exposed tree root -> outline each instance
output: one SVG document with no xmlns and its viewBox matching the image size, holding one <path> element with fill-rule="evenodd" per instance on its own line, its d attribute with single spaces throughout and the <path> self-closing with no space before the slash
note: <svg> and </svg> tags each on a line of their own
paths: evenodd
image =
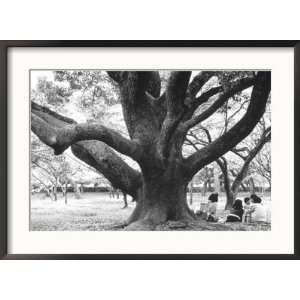
<svg viewBox="0 0 300 300">
<path fill-rule="evenodd" d="M 130 224 L 123 229 L 126 231 L 151 231 L 155 230 L 156 226 L 154 223 L 148 220 L 139 220 L 141 221 L 136 221 Z"/>
<path fill-rule="evenodd" d="M 127 222 L 125 223 L 117 224 L 110 227 L 109 230 L 115 230 L 127 228 L 125 227 L 129 225 L 128 224 Z"/>
</svg>

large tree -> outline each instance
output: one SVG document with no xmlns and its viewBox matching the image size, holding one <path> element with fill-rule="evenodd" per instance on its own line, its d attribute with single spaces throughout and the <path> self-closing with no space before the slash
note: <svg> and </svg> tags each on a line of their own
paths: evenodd
<svg viewBox="0 0 300 300">
<path fill-rule="evenodd" d="M 193 213 L 189 210 L 186 199 L 187 185 L 195 174 L 204 167 L 214 161 L 234 147 L 242 140 L 249 135 L 264 113 L 271 86 L 271 75 L 269 71 L 237 73 L 227 80 L 219 80 L 221 72 L 209 71 L 204 71 L 192 77 L 192 72 L 184 71 L 171 72 L 165 88 L 161 92 L 161 80 L 158 72 L 142 71 L 134 72 L 107 72 L 119 88 L 124 119 L 128 130 L 129 137 L 124 136 L 117 131 L 106 127 L 97 118 L 94 122 L 79 123 L 36 103 L 32 102 L 32 119 L 31 124 L 32 130 L 44 143 L 53 148 L 56 155 L 63 153 L 70 146 L 76 156 L 102 173 L 113 185 L 136 199 L 136 208 L 128 221 L 129 229 L 152 227 L 168 220 L 190 220 L 194 218 Z M 225 133 L 206 146 L 187 157 L 182 156 L 182 149 L 187 133 L 194 127 L 214 115 L 229 99 L 251 87 L 251 95 L 248 107 L 244 115 Z M 131 167 L 115 152 L 118 152 L 131 158 L 139 164 L 141 173 Z M 217 78 L 212 85 L 212 78 Z"/>
</svg>

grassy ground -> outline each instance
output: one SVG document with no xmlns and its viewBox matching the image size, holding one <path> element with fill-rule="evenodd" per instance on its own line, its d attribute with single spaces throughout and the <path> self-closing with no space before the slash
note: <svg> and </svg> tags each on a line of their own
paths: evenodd
<svg viewBox="0 0 300 300">
<path fill-rule="evenodd" d="M 64 201 L 60 193 L 57 202 L 51 200 L 40 194 L 36 194 L 32 196 L 31 207 L 31 230 L 36 231 L 80 231 L 121 230 L 116 225 L 124 223 L 135 207 L 135 203 L 132 203 L 130 197 L 128 201 L 129 206 L 125 209 L 122 209 L 123 205 L 122 197 L 110 199 L 108 193 L 83 193 L 81 199 L 75 199 L 74 194 L 69 194 L 67 206 Z M 189 225 L 174 222 L 170 222 L 156 229 L 160 230 L 270 230 L 270 225 L 261 225 L 229 224 L 208 223 L 203 220 L 198 220 L 193 223 L 187 224 Z M 201 201 L 205 199 L 199 194 L 194 194 L 193 201 L 191 208 L 195 211 L 199 209 Z M 222 216 L 225 201 L 225 197 L 220 197 L 218 208 L 218 215 Z M 268 208 L 270 221 L 270 204 L 269 197 L 264 197 L 264 203 Z"/>
</svg>

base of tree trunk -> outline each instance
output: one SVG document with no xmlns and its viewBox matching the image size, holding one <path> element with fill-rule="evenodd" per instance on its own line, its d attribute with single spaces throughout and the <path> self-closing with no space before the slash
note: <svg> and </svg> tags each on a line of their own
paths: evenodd
<svg viewBox="0 0 300 300">
<path fill-rule="evenodd" d="M 170 207 L 162 203 L 151 206 L 146 205 L 142 201 L 138 201 L 134 210 L 127 223 L 128 224 L 125 228 L 125 230 L 154 230 L 157 226 L 165 223 L 170 221 L 184 223 L 190 222 L 195 220 L 195 216 L 194 212 L 190 210 L 186 203 L 185 199 L 176 207 Z"/>
</svg>

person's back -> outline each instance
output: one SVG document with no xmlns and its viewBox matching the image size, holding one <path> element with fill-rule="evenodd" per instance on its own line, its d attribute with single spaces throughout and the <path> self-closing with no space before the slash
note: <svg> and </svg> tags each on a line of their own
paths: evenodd
<svg viewBox="0 0 300 300">
<path fill-rule="evenodd" d="M 242 208 L 240 209 L 232 209 L 230 210 L 230 214 L 232 214 L 237 216 L 241 219 L 239 220 L 242 221 L 242 217 L 243 217 L 244 210 Z"/>
<path fill-rule="evenodd" d="M 207 212 L 212 215 L 216 215 L 217 209 L 217 202 L 209 202 L 207 208 Z"/>
<path fill-rule="evenodd" d="M 230 210 L 230 214 L 227 216 L 226 221 L 227 222 L 241 222 L 243 217 L 244 210 L 243 208 L 242 201 L 240 199 L 236 199 L 234 203 L 232 209 Z"/>
<path fill-rule="evenodd" d="M 265 208 L 262 204 L 262 199 L 254 194 L 252 195 L 251 196 L 252 204 L 250 209 L 251 215 L 251 222 L 266 222 L 267 220 L 267 213 Z"/>
<path fill-rule="evenodd" d="M 266 222 L 267 218 L 267 215 L 265 207 L 260 203 L 253 203 L 252 208 L 251 221 L 254 222 Z"/>
</svg>

